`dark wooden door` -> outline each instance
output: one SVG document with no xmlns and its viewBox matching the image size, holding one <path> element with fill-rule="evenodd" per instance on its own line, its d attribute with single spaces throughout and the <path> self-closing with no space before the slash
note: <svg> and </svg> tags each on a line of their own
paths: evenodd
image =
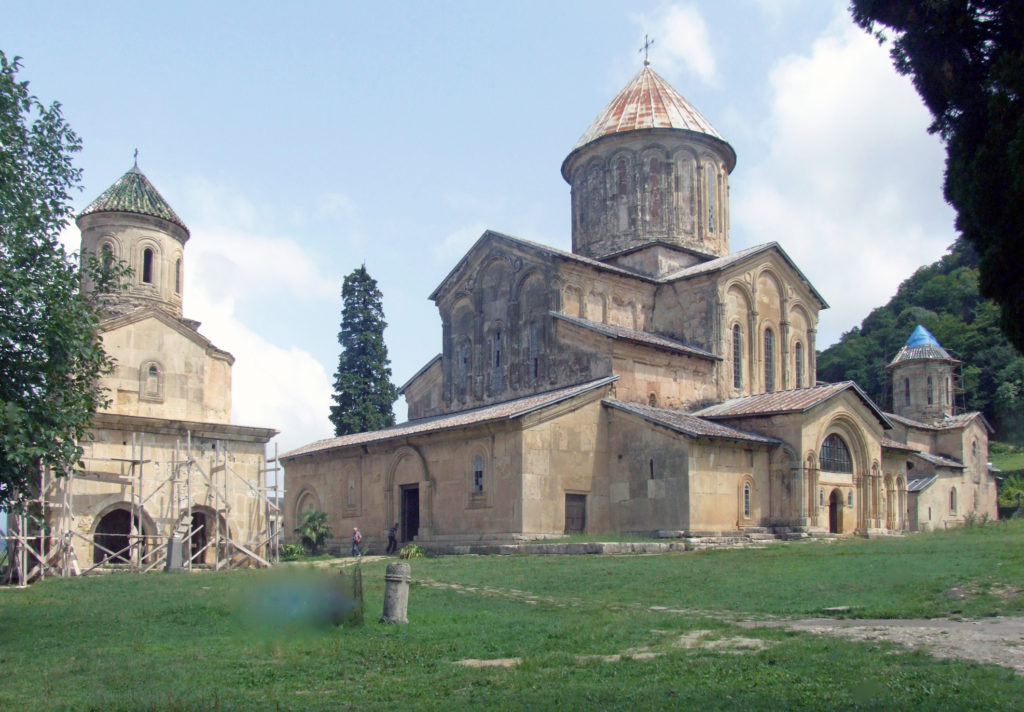
<svg viewBox="0 0 1024 712">
<path fill-rule="evenodd" d="M 401 487 L 401 529 L 402 541 L 411 541 L 418 535 L 419 523 L 419 492 L 418 485 L 405 485 Z"/>
<path fill-rule="evenodd" d="M 578 494 L 565 494 L 565 533 L 583 533 L 586 529 L 586 495 Z"/>
</svg>

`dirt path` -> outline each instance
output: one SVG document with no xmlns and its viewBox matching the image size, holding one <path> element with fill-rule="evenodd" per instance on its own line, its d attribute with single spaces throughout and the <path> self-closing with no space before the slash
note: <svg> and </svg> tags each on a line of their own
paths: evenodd
<svg viewBox="0 0 1024 712">
<path fill-rule="evenodd" d="M 818 634 L 838 636 L 860 641 L 886 641 L 917 649 L 923 649 L 938 657 L 963 659 L 1009 667 L 1020 675 L 1024 675 L 1024 617 L 997 617 L 977 620 L 926 619 L 813 619 L 768 622 L 756 621 L 740 623 L 744 628 L 754 629 L 761 627 L 782 627 Z"/>
</svg>

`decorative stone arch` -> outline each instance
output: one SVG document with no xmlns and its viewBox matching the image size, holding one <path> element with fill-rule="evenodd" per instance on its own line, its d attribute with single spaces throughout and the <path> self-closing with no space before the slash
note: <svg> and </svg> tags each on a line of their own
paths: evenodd
<svg viewBox="0 0 1024 712">
<path fill-rule="evenodd" d="M 111 269 L 117 261 L 121 259 L 124 252 L 124 248 L 121 240 L 116 234 L 108 233 L 100 237 L 95 246 L 95 254 L 100 263 L 101 268 L 105 270 Z M 111 259 L 109 265 L 104 259 L 104 249 L 109 250 Z"/>
<path fill-rule="evenodd" d="M 590 320 L 603 323 L 607 322 L 608 307 L 606 294 L 601 290 L 593 289 L 587 294 L 584 317 Z"/>
<path fill-rule="evenodd" d="M 632 329 L 638 329 L 637 321 L 636 306 L 635 301 L 628 296 L 616 290 L 611 292 L 610 299 L 607 300 L 608 307 L 607 322 L 613 324 Z M 620 323 L 623 321 L 627 323 Z"/>
<path fill-rule="evenodd" d="M 803 458 L 803 462 L 806 474 L 808 499 L 807 497 L 808 512 L 808 516 L 811 521 L 816 522 L 820 512 L 820 507 L 818 494 L 819 482 L 818 453 L 815 451 L 808 451 Z"/>
<path fill-rule="evenodd" d="M 722 354 L 727 357 L 729 368 L 726 374 L 728 383 L 733 384 L 732 390 L 736 390 L 735 383 L 735 352 L 733 338 L 735 325 L 739 327 L 741 339 L 739 372 L 740 370 L 740 389 L 752 390 L 753 367 L 757 345 L 753 343 L 757 337 L 756 333 L 752 333 L 754 296 L 748 283 L 739 279 L 733 279 L 726 283 L 720 291 L 719 300 L 725 309 L 724 332 L 726 342 L 722 344 Z"/>
<path fill-rule="evenodd" d="M 694 234 L 695 230 L 695 223 L 698 209 L 697 190 L 698 180 L 696 175 L 698 160 L 698 156 L 689 146 L 674 149 L 670 157 L 673 175 L 673 219 L 677 230 L 687 234 Z"/>
<path fill-rule="evenodd" d="M 138 560 L 133 563 L 146 563 L 151 554 L 150 538 L 156 536 L 158 531 L 155 522 L 143 506 L 137 510 L 129 502 L 121 499 L 121 495 L 116 494 L 105 498 L 95 509 L 96 513 L 90 528 L 90 540 L 93 544 L 92 563 L 130 563 L 135 557 L 133 537 L 141 543 Z"/>
<path fill-rule="evenodd" d="M 162 259 L 162 250 L 160 241 L 150 236 L 143 236 L 137 240 L 134 247 L 133 266 L 135 272 L 137 285 L 143 285 L 160 292 L 163 282 L 161 271 Z M 149 254 L 147 266 L 147 251 Z"/>
<path fill-rule="evenodd" d="M 779 364 L 783 360 L 782 347 L 783 337 L 778 323 L 769 318 L 759 318 L 757 328 L 757 341 L 754 345 L 758 357 L 757 362 L 761 368 L 756 370 L 752 368 L 752 374 L 760 371 L 760 380 L 763 391 L 767 392 L 783 389 L 782 369 Z"/>
<path fill-rule="evenodd" d="M 396 450 L 392 455 L 387 467 L 384 482 L 384 492 L 386 507 L 385 523 L 388 528 L 399 519 L 396 513 L 400 511 L 400 490 L 396 489 L 396 474 L 405 459 L 411 459 L 418 471 L 419 479 L 415 482 L 398 482 L 397 486 L 419 484 L 424 485 L 420 498 L 420 535 L 429 535 L 435 528 L 432 500 L 436 484 L 435 479 L 431 476 L 427 462 L 418 448 L 407 444 Z"/>
<path fill-rule="evenodd" d="M 509 344 L 510 340 L 505 320 L 501 319 L 495 319 L 484 324 L 482 348 L 484 352 L 482 373 L 484 382 L 483 392 L 488 395 L 497 395 L 504 391 L 508 383 Z"/>
<path fill-rule="evenodd" d="M 812 322 L 809 313 L 801 301 L 794 301 L 789 304 L 787 317 L 789 334 L 787 341 L 791 358 L 793 376 L 789 385 L 796 387 L 807 387 L 815 385 L 816 376 L 813 366 L 814 358 L 812 334 Z"/>
<path fill-rule="evenodd" d="M 183 291 L 184 279 L 184 271 L 183 254 L 181 250 L 177 250 L 173 258 L 173 263 L 172 283 L 175 295 L 180 298 Z"/>
<path fill-rule="evenodd" d="M 671 165 L 665 148 L 659 144 L 650 144 L 641 149 L 639 155 L 640 197 L 641 205 L 640 218 L 648 230 L 652 230 L 659 234 L 668 225 L 671 212 L 668 208 L 672 202 L 665 199 L 670 193 L 669 180 L 672 174 Z"/>
<path fill-rule="evenodd" d="M 226 552 L 227 547 L 226 540 L 230 539 L 230 528 L 223 510 L 218 511 L 209 506 L 193 504 L 187 513 L 190 517 L 190 535 L 184 544 L 186 561 L 200 565 L 215 564 Z M 182 511 L 179 515 L 184 516 L 187 512 Z"/>
<path fill-rule="evenodd" d="M 850 452 L 853 463 L 854 476 L 866 474 L 869 470 L 871 460 L 869 458 L 867 441 L 859 424 L 853 417 L 845 413 L 837 413 L 822 428 L 817 439 L 817 446 L 819 451 L 826 437 L 834 433 L 839 435 L 846 444 Z M 873 463 L 877 466 L 877 462 Z"/>
<path fill-rule="evenodd" d="M 162 402 L 164 398 L 165 373 L 162 365 L 159 361 L 151 359 L 143 362 L 139 369 L 139 385 L 138 396 L 141 401 Z"/>
<path fill-rule="evenodd" d="M 637 154 L 632 150 L 625 148 L 620 148 L 609 155 L 607 163 L 607 174 L 610 180 L 609 191 L 610 202 L 615 209 L 612 215 L 612 222 L 613 232 L 621 232 L 636 228 L 636 222 L 638 206 L 637 163 Z"/>
<path fill-rule="evenodd" d="M 897 522 L 897 527 L 901 530 L 905 529 L 907 525 L 906 514 L 907 510 L 906 495 L 907 497 L 906 482 L 902 476 L 898 476 L 895 481 L 895 486 L 897 494 L 898 517 Z"/>
<path fill-rule="evenodd" d="M 584 317 L 584 302 L 583 291 L 577 284 L 566 284 L 562 290 L 562 304 L 559 306 L 561 313 L 571 316 L 580 317 Z"/>
<path fill-rule="evenodd" d="M 896 530 L 898 527 L 898 506 L 895 482 L 891 474 L 887 473 L 884 477 L 884 496 L 883 501 L 885 520 L 885 528 L 891 530 Z"/>
<path fill-rule="evenodd" d="M 313 509 L 323 511 L 322 500 L 315 487 L 311 485 L 305 485 L 300 491 L 296 498 L 293 513 L 293 521 L 298 525 L 304 512 Z"/>
</svg>

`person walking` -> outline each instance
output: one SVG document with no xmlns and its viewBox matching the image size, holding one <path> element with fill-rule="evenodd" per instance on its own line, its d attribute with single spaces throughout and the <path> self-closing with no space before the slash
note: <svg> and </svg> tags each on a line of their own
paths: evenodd
<svg viewBox="0 0 1024 712">
<path fill-rule="evenodd" d="M 386 551 L 387 554 L 391 554 L 397 552 L 397 535 L 399 524 L 395 523 L 390 529 L 388 533 L 388 545 Z"/>
<path fill-rule="evenodd" d="M 362 541 L 362 535 L 358 528 L 354 526 L 352 537 L 352 549 L 351 556 L 356 557 L 361 556 L 360 545 Z"/>
</svg>

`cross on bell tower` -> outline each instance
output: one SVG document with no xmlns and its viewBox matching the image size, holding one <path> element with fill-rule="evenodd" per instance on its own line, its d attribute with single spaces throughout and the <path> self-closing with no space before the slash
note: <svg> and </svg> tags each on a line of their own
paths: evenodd
<svg viewBox="0 0 1024 712">
<path fill-rule="evenodd" d="M 648 55 L 648 51 L 650 46 L 654 44 L 654 38 L 648 38 L 648 36 L 645 32 L 644 42 L 642 47 L 637 51 L 644 53 L 644 65 L 645 67 L 650 65 L 650 61 Z"/>
</svg>

